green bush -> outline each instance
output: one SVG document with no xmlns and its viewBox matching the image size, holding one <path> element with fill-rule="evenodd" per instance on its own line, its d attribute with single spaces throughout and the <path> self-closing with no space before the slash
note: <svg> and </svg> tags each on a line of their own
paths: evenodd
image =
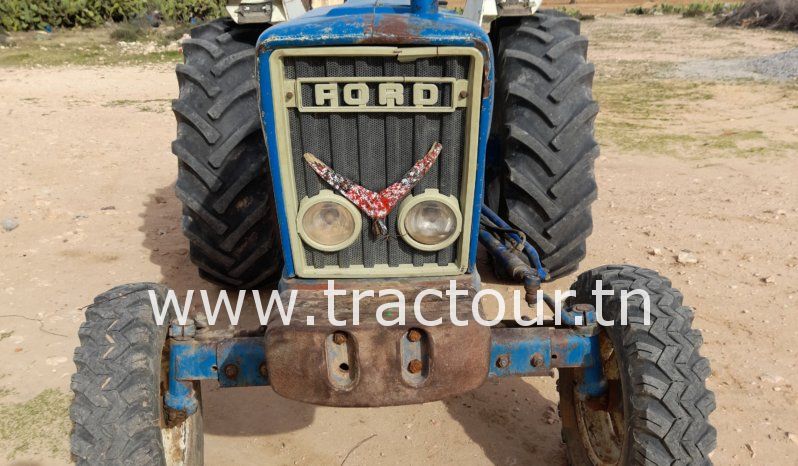
<svg viewBox="0 0 798 466">
<path fill-rule="evenodd" d="M 158 2 L 158 9 L 166 20 L 178 22 L 190 22 L 193 18 L 202 19 L 210 19 L 219 17 L 225 14 L 224 6 L 226 2 L 223 0 L 163 0 Z"/>
<path fill-rule="evenodd" d="M 565 6 L 556 8 L 556 10 L 560 11 L 569 16 L 582 21 L 591 20 L 595 20 L 595 15 L 587 14 L 582 14 L 579 9 L 564 7 Z"/>
<path fill-rule="evenodd" d="M 647 15 L 652 14 L 652 10 L 645 8 L 641 6 L 633 6 L 635 7 L 628 8 L 625 10 L 625 14 L 642 15 Z"/>
<path fill-rule="evenodd" d="M 37 30 L 48 27 L 90 27 L 100 25 L 107 21 L 119 22 L 158 10 L 166 21 L 187 22 L 193 19 L 203 20 L 221 16 L 224 12 L 224 0 L 0 0 L 0 28 L 10 31 Z"/>
<path fill-rule="evenodd" d="M 111 32 L 110 37 L 116 41 L 131 42 L 135 42 L 140 40 L 146 36 L 146 33 L 140 24 L 126 22 L 121 24 L 118 28 Z"/>
</svg>

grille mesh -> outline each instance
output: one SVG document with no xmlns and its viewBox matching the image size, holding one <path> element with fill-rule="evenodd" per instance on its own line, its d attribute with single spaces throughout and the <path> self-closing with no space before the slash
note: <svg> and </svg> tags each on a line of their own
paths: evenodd
<svg viewBox="0 0 798 466">
<path fill-rule="evenodd" d="M 460 107 L 449 113 L 323 113 L 301 112 L 296 108 L 288 108 L 288 120 L 291 137 L 292 157 L 296 179 L 297 199 L 314 196 L 322 189 L 330 189 L 306 164 L 301 155 L 310 152 L 340 173 L 370 190 L 379 191 L 396 181 L 437 141 L 442 142 L 443 150 L 437 162 L 414 190 L 415 195 L 433 187 L 446 195 L 460 196 L 466 133 L 467 108 Z M 412 62 L 402 63 L 391 57 L 286 57 L 284 63 L 285 79 L 328 77 L 439 77 L 468 79 L 470 58 L 462 56 L 420 58 Z M 345 250 L 334 252 L 321 252 L 304 245 L 307 265 L 316 268 L 331 266 L 346 268 L 352 265 L 362 265 L 366 267 L 433 264 L 446 265 L 456 261 L 457 242 L 438 252 L 425 252 L 414 249 L 398 237 L 396 208 L 387 219 L 389 238 L 375 239 L 370 230 L 371 220 L 364 216 L 361 237 Z M 300 97 L 306 103 L 312 99 L 310 86 L 303 86 Z M 452 97 L 450 88 L 439 97 L 447 106 Z M 410 86 L 405 89 L 405 100 L 410 99 Z M 372 91 L 369 104 L 373 105 L 376 98 Z"/>
</svg>

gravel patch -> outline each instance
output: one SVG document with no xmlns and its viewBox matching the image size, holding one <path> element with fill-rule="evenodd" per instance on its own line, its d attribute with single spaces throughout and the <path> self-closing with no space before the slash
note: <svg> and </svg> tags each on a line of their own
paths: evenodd
<svg viewBox="0 0 798 466">
<path fill-rule="evenodd" d="M 723 80 L 746 79 L 769 80 L 787 80 L 798 79 L 798 47 L 788 51 L 767 56 L 761 57 L 741 59 L 705 60 L 687 62 L 678 66 L 675 72 L 679 77 L 698 79 Z"/>
</svg>

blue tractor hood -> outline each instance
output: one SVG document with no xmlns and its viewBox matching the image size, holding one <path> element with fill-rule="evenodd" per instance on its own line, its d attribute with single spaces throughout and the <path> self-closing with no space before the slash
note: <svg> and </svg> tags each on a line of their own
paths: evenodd
<svg viewBox="0 0 798 466">
<path fill-rule="evenodd" d="M 433 8 L 419 8 L 417 1 L 412 4 L 408 1 L 351 0 L 341 5 L 315 9 L 296 19 L 276 25 L 266 30 L 259 39 L 259 52 L 284 47 L 351 45 L 413 45 L 424 46 L 435 45 L 472 46 L 483 52 L 486 63 L 490 63 L 490 42 L 487 35 L 479 25 L 456 14 L 437 10 L 437 5 Z"/>
</svg>

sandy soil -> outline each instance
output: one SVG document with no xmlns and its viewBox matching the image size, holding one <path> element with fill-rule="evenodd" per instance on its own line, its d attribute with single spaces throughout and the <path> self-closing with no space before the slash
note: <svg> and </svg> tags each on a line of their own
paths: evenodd
<svg viewBox="0 0 798 466">
<path fill-rule="evenodd" d="M 592 43 L 590 54 L 598 69 L 595 93 L 603 108 L 597 127 L 604 152 L 596 164 L 601 194 L 594 207 L 595 229 L 582 270 L 604 263 L 630 262 L 652 267 L 671 277 L 697 311 L 696 325 L 705 331 L 704 353 L 711 361 L 718 409 L 711 419 L 718 429 L 717 464 L 788 463 L 798 462 L 798 379 L 795 362 L 798 331 L 793 325 L 798 287 L 798 183 L 798 85 L 794 82 L 691 80 L 674 77 L 673 69 L 685 61 L 768 55 L 797 47 L 798 36 L 770 32 L 713 29 L 701 21 L 673 17 L 631 18 L 609 16 L 584 24 Z M 0 462 L 27 461 L 56 464 L 67 462 L 70 361 L 83 311 L 94 295 L 123 282 L 161 281 L 178 290 L 206 287 L 186 257 L 187 245 L 179 230 L 179 204 L 172 193 L 177 163 L 168 151 L 175 127 L 167 103 L 177 93 L 171 65 L 138 67 L 0 68 L 0 159 L 0 218 L 15 218 L 20 225 L 11 232 L 0 231 L 0 352 L 6 361 L 0 372 Z M 347 464 L 489 464 L 564 464 L 558 421 L 551 413 L 557 402 L 553 378 L 492 382 L 465 396 L 420 406 L 373 409 L 319 408 L 282 399 L 267 389 L 220 390 L 211 383 L 204 384 L 207 464 L 340 464 L 351 448 L 367 438 L 348 458 Z M 683 266 L 674 260 L 680 250 L 690 250 L 699 262 Z M 567 288 L 573 276 L 546 286 Z M 507 292 L 507 285 L 489 284 Z"/>
</svg>

